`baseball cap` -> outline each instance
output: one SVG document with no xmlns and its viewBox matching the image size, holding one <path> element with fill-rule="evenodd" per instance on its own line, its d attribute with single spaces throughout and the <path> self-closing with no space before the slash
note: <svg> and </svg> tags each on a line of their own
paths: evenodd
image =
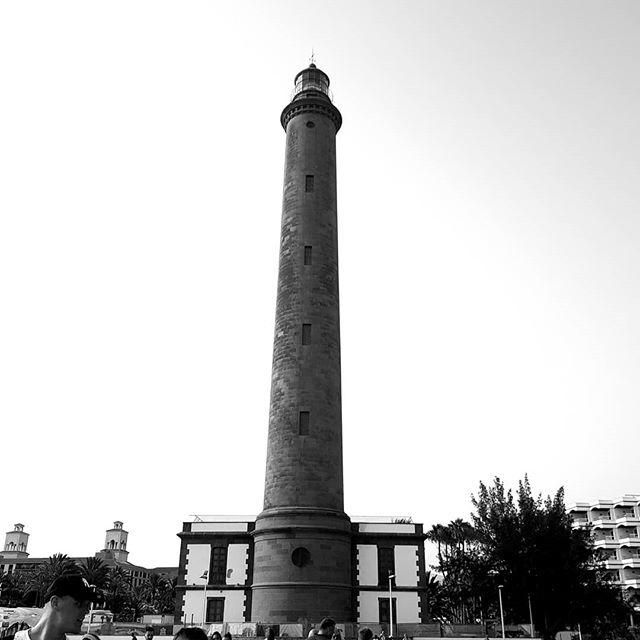
<svg viewBox="0 0 640 640">
<path fill-rule="evenodd" d="M 97 589 L 88 583 L 86 579 L 78 575 L 70 575 L 57 578 L 48 589 L 45 596 L 46 602 L 53 596 L 70 596 L 79 601 L 86 601 L 97 602 L 100 598 Z"/>
</svg>

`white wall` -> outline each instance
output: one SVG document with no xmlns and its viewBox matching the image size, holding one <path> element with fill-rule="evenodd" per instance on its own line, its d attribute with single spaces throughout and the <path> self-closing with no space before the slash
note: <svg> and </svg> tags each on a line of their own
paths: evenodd
<svg viewBox="0 0 640 640">
<path fill-rule="evenodd" d="M 358 528 L 360 532 L 365 533 L 415 533 L 416 529 L 416 524 L 403 524 L 381 523 L 358 523 Z"/>
<path fill-rule="evenodd" d="M 186 573 L 186 584 L 191 585 L 195 584 L 204 586 L 205 581 L 200 578 L 204 572 L 209 570 L 211 548 L 210 544 L 187 544 L 187 550 Z M 199 616 L 202 617 L 202 612 Z"/>
<path fill-rule="evenodd" d="M 238 584 L 245 584 L 248 569 L 247 562 L 247 553 L 249 548 L 249 544 L 229 544 L 227 558 L 227 574 L 226 583 L 235 585 Z"/>
<path fill-rule="evenodd" d="M 191 532 L 244 532 L 248 531 L 248 522 L 199 522 L 191 524 Z"/>
<path fill-rule="evenodd" d="M 357 545 L 358 558 L 357 573 L 357 582 L 361 585 L 374 586 L 378 584 L 378 572 L 377 549 L 377 545 Z"/>
<path fill-rule="evenodd" d="M 396 611 L 398 619 L 393 622 L 404 623 L 420 623 L 419 601 L 417 592 L 394 592 L 393 597 L 396 601 Z M 388 598 L 388 591 L 361 591 L 358 595 L 358 623 L 379 623 L 379 611 L 378 604 L 379 598 Z"/>
<path fill-rule="evenodd" d="M 407 586 L 414 587 L 418 585 L 418 554 L 417 556 L 418 547 L 413 545 L 396 545 L 394 549 L 396 584 L 398 586 Z"/>
<path fill-rule="evenodd" d="M 244 619 L 245 591 L 236 590 L 232 591 L 216 590 L 211 591 L 207 590 L 207 598 L 220 597 L 225 597 L 224 610 L 224 622 L 242 622 Z M 183 623 L 190 624 L 193 616 L 193 620 L 194 624 L 201 624 L 204 611 L 204 589 L 191 591 L 187 591 L 184 596 L 183 619 Z"/>
</svg>

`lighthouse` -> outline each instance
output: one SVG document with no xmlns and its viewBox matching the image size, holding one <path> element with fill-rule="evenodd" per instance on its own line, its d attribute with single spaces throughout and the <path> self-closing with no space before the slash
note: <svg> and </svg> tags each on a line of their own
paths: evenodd
<svg viewBox="0 0 640 640">
<path fill-rule="evenodd" d="M 194 516 L 192 521 L 183 523 L 177 587 L 175 631 L 184 623 L 244 636 L 264 636 L 268 624 L 280 635 L 302 637 L 325 616 L 333 617 L 346 638 L 353 638 L 359 625 L 368 625 L 377 633 L 417 636 L 429 635 L 426 573 L 423 526 L 404 516 L 376 516 L 351 520 L 344 509 L 341 389 L 340 325 L 336 175 L 336 137 L 343 119 L 332 100 L 329 76 L 312 63 L 295 76 L 293 94 L 279 117 L 285 133 L 285 161 L 265 482 L 262 509 L 255 519 L 224 516 Z"/>
<path fill-rule="evenodd" d="M 343 119 L 331 99 L 328 76 L 313 64 L 296 75 L 292 100 L 282 111 L 281 123 L 286 133 L 284 181 L 266 472 L 263 510 L 256 519 L 252 610 L 255 619 L 279 619 L 294 623 L 301 618 L 318 619 L 329 614 L 345 620 L 352 616 L 351 579 L 351 523 L 344 511 L 343 477 L 337 208 L 336 185 L 336 136 Z"/>
</svg>

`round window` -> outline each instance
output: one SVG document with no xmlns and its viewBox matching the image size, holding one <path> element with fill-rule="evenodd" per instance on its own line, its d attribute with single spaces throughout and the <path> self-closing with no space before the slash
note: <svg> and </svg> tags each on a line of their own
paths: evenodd
<svg viewBox="0 0 640 640">
<path fill-rule="evenodd" d="M 292 561 L 295 566 L 300 567 L 306 566 L 310 562 L 311 558 L 310 553 L 307 548 L 301 547 L 297 547 L 292 553 L 291 557 Z"/>
<path fill-rule="evenodd" d="M 307 120 L 306 125 L 309 128 L 313 128 L 315 127 L 315 123 L 312 121 L 308 121 Z"/>
</svg>

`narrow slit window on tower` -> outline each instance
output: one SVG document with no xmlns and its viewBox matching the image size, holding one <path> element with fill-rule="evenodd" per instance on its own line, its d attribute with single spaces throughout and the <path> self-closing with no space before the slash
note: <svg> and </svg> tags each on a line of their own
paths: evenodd
<svg viewBox="0 0 640 640">
<path fill-rule="evenodd" d="M 306 175 L 305 178 L 305 191 L 308 192 L 313 192 L 314 190 L 314 175 Z"/>
<path fill-rule="evenodd" d="M 304 265 L 311 265 L 312 263 L 312 246 L 305 246 L 304 249 Z"/>
<path fill-rule="evenodd" d="M 309 419 L 310 415 L 308 411 L 301 411 L 299 415 L 299 435 L 309 435 Z"/>
<path fill-rule="evenodd" d="M 307 345 L 311 344 L 311 324 L 303 324 L 302 327 L 302 343 L 303 345 Z"/>
</svg>

